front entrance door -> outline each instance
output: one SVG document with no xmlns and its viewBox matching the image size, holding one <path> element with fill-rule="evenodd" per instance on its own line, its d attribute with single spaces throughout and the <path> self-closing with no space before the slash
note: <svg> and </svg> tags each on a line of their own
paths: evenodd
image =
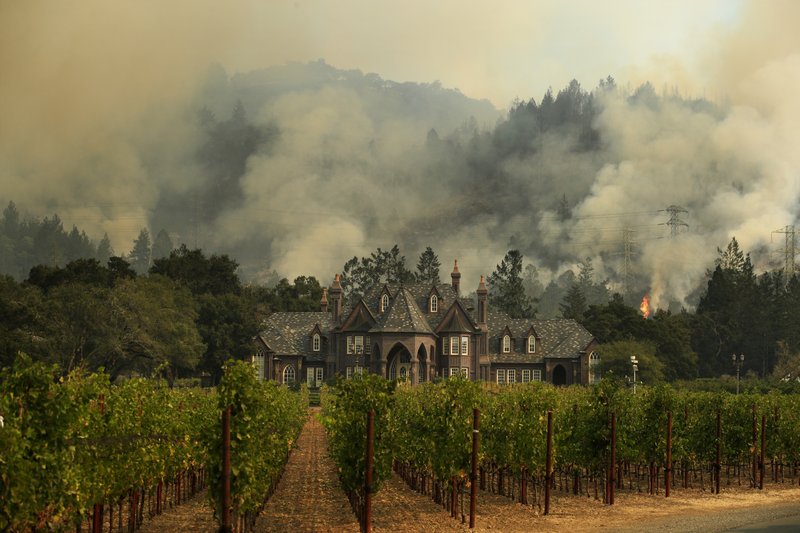
<svg viewBox="0 0 800 533">
<path fill-rule="evenodd" d="M 555 385 L 566 385 L 566 370 L 562 365 L 558 364 L 553 368 L 552 375 L 552 383 Z"/>
<path fill-rule="evenodd" d="M 307 386 L 310 388 L 317 388 L 322 385 L 324 374 L 323 376 L 324 371 L 322 367 L 308 367 L 307 370 Z"/>
</svg>

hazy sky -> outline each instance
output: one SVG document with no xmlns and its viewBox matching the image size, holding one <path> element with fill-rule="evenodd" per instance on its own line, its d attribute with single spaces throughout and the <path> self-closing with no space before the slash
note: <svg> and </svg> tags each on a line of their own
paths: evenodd
<svg viewBox="0 0 800 533">
<path fill-rule="evenodd" d="M 147 224 L 167 182 L 174 192 L 189 191 L 198 174 L 192 164 L 198 141 L 196 128 L 180 113 L 191 101 L 210 64 L 219 63 L 231 74 L 277 65 L 323 59 L 332 67 L 373 72 L 390 81 L 439 82 L 474 98 L 488 98 L 498 109 L 507 108 L 515 98 L 539 100 L 550 85 L 557 92 L 575 77 L 587 91 L 610 74 L 625 88 L 650 80 L 658 92 L 676 88 L 685 96 L 700 96 L 731 104 L 719 124 L 700 112 L 664 107 L 660 113 L 608 105 L 596 125 L 612 143 L 614 163 L 589 176 L 585 167 L 557 175 L 582 177 L 588 187 L 574 211 L 585 217 L 675 204 L 693 207 L 692 228 L 707 228 L 691 250 L 666 250 L 663 244 L 643 252 L 642 260 L 656 274 L 667 257 L 696 257 L 690 277 L 676 265 L 657 282 L 680 296 L 702 277 L 717 248 L 736 235 L 745 249 L 770 247 L 770 232 L 796 220 L 800 191 L 797 119 L 800 115 L 800 0 L 512 0 L 497 2 L 463 0 L 407 1 L 167 0 L 53 2 L 0 0 L 0 201 L 16 200 L 24 213 L 40 216 L 60 213 L 68 229 L 74 222 L 97 240 L 107 231 L 118 253 L 129 249 L 140 228 Z M 316 190 L 313 141 L 340 138 L 345 161 L 353 161 L 369 137 L 383 134 L 348 93 L 324 92 L 290 95 L 268 111 L 284 128 L 278 158 L 252 158 L 242 184 L 253 211 L 260 214 L 267 201 L 276 202 L 282 185 L 292 185 L 281 208 L 302 206 L 310 192 Z M 367 230 L 393 244 L 392 236 L 357 219 L 353 227 L 304 227 L 285 244 L 294 253 L 317 254 L 314 242 L 348 234 L 361 237 L 363 254 L 374 248 Z M 530 221 L 510 218 L 497 236 L 489 226 L 476 228 L 488 234 L 466 239 L 494 245 L 476 247 L 476 270 L 488 275 L 515 231 L 523 232 Z M 348 168 L 338 186 L 361 190 L 392 163 L 378 158 L 373 169 L 356 180 L 358 168 Z M 504 171 L 535 187 L 527 172 L 539 161 L 519 161 Z M 313 275 L 327 276 L 347 258 L 338 256 L 313 264 Z M 296 259 L 284 274 L 305 273 L 310 261 Z M 567 152 L 554 151 L 554 164 L 575 163 Z M 428 190 L 420 187 L 418 198 L 427 198 Z M 229 233 L 244 234 L 237 225 Z"/>
<path fill-rule="evenodd" d="M 23 2 L 0 2 L 0 58 L 5 76 L 14 73 L 29 77 L 28 82 L 58 82 L 58 76 L 73 69 L 87 75 L 86 82 L 99 81 L 114 89 L 127 75 L 110 81 L 106 76 L 150 60 L 132 88 L 138 91 L 167 91 L 184 81 L 183 77 L 211 62 L 219 62 L 231 73 L 294 61 L 304 62 L 321 58 L 337 68 L 355 68 L 393 80 L 427 82 L 438 80 L 446 87 L 459 87 L 467 96 L 490 99 L 498 108 L 505 108 L 515 97 L 539 99 L 550 84 L 558 90 L 575 77 L 590 90 L 601 77 L 611 74 L 623 82 L 640 83 L 645 77 L 657 84 L 681 85 L 692 91 L 703 91 L 707 82 L 701 74 L 706 66 L 697 64 L 714 47 L 718 37 L 740 22 L 741 0 L 578 0 L 566 1 L 516 0 L 489 2 L 468 0 L 406 1 L 345 0 L 341 1 L 236 0 L 224 2 L 202 0 L 115 2 L 85 0 L 77 3 Z"/>
</svg>

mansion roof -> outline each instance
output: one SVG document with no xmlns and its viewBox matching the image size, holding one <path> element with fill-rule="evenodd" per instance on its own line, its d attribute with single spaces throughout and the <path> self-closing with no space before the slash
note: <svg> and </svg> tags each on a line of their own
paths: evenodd
<svg viewBox="0 0 800 533">
<path fill-rule="evenodd" d="M 351 303 L 344 310 L 341 324 L 334 324 L 332 312 L 276 312 L 268 317 L 259 336 L 270 351 L 279 355 L 301 355 L 312 361 L 324 361 L 330 349 L 329 336 L 336 329 L 379 335 L 383 333 L 425 335 L 437 336 L 438 331 L 444 336 L 449 332 L 480 333 L 477 311 L 471 300 L 460 298 L 451 284 L 410 283 L 406 284 L 386 284 L 373 287 L 361 298 Z M 545 358 L 575 358 L 587 350 L 595 338 L 582 326 L 572 319 L 512 319 L 506 313 L 489 309 L 487 314 L 488 354 L 491 363 L 541 362 Z M 323 340 L 320 351 L 313 351 L 311 340 L 316 327 Z M 503 353 L 502 348 L 502 337 L 507 334 L 511 339 L 510 351 Z M 529 335 L 535 336 L 535 349 L 533 353 L 527 353 Z M 436 311 L 431 310 L 430 299 L 434 294 L 437 300 Z M 388 295 L 390 304 L 382 309 L 382 297 Z"/>
</svg>

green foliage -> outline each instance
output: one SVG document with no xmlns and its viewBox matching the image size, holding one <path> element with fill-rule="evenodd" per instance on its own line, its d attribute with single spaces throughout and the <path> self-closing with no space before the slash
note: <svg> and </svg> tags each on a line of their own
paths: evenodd
<svg viewBox="0 0 800 533">
<path fill-rule="evenodd" d="M 396 383 L 372 374 L 365 374 L 356 379 L 339 381 L 322 395 L 322 422 L 326 428 L 330 439 L 329 446 L 330 454 L 339 469 L 339 476 L 345 490 L 350 491 L 362 490 L 364 486 L 364 474 L 366 466 L 366 446 L 367 414 L 371 409 L 374 413 L 375 436 L 374 441 L 374 464 L 373 491 L 377 491 L 383 482 L 391 476 L 391 465 L 393 450 L 396 441 L 390 429 L 389 415 L 394 399 L 392 393 Z"/>
<path fill-rule="evenodd" d="M 111 386 L 107 375 L 74 372 L 65 378 L 56 379 L 58 369 L 33 362 L 25 356 L 20 356 L 13 368 L 6 368 L 0 375 L 0 450 L 0 531 L 37 529 L 58 530 L 74 529 L 74 523 L 94 503 L 124 495 L 130 489 L 151 485 L 208 462 L 207 450 L 201 437 L 213 421 L 214 396 L 206 391 L 191 389 L 172 390 L 155 381 L 131 380 L 120 386 Z"/>
<path fill-rule="evenodd" d="M 200 249 L 189 250 L 184 244 L 181 247 L 169 253 L 169 257 L 159 258 L 154 261 L 149 273 L 163 275 L 188 287 L 192 294 L 197 295 L 209 293 L 216 295 L 229 293 L 238 294 L 241 290 L 241 283 L 236 272 L 238 267 L 237 263 L 226 255 L 213 255 L 206 257 Z"/>
<path fill-rule="evenodd" d="M 490 303 L 493 307 L 503 311 L 513 318 L 532 318 L 536 315 L 532 302 L 526 293 L 523 284 L 522 273 L 523 255 L 517 250 L 509 250 L 501 262 L 487 280 Z"/>
<path fill-rule="evenodd" d="M 231 406 L 231 495 L 235 512 L 239 514 L 260 509 L 271 486 L 275 483 L 302 426 L 305 421 L 308 397 L 271 382 L 259 382 L 253 365 L 240 361 L 229 361 L 225 367 L 225 372 L 217 390 L 217 412 L 213 417 L 213 423 L 205 434 L 205 441 L 212 452 L 209 457 L 209 494 L 214 504 L 217 516 L 221 517 L 222 434 L 221 429 L 221 412 Z"/>
<path fill-rule="evenodd" d="M 439 269 L 441 264 L 437 256 L 434 252 L 431 247 L 426 247 L 425 251 L 420 256 L 417 266 L 416 281 L 431 284 L 436 284 L 440 283 Z"/>
<path fill-rule="evenodd" d="M 632 384 L 633 374 L 632 364 L 630 358 L 634 355 L 638 361 L 638 368 L 636 377 L 637 383 L 656 384 L 664 381 L 664 363 L 656 356 L 655 348 L 651 343 L 627 340 L 607 343 L 599 345 L 596 350 L 601 354 L 601 364 L 604 375 L 612 374 L 620 378 L 624 376 Z"/>
</svg>

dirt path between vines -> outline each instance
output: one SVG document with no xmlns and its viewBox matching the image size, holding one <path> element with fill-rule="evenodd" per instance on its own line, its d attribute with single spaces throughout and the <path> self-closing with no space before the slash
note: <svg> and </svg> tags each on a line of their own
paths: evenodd
<svg viewBox="0 0 800 533">
<path fill-rule="evenodd" d="M 763 491 L 724 485 L 719 496 L 696 489 L 675 489 L 670 498 L 627 492 L 617 493 L 615 506 L 608 506 L 593 498 L 554 492 L 550 515 L 542 516 L 538 506 L 517 504 L 504 497 L 486 492 L 479 492 L 475 532 L 526 532 L 540 530 L 558 532 L 608 531 L 629 533 L 646 531 L 673 532 L 719 532 L 794 516 L 800 525 L 800 486 L 787 484 L 767 484 Z M 360 531 L 346 497 L 339 485 L 335 467 L 327 451 L 327 436 L 317 417 L 318 409 L 310 409 L 309 417 L 290 456 L 284 475 L 256 524 L 256 532 L 324 532 L 347 533 Z M 375 496 L 373 507 L 373 530 L 377 533 L 402 532 L 437 532 L 470 531 L 466 523 L 454 519 L 428 496 L 420 495 L 409 488 L 396 476 L 386 482 Z M 146 523 L 143 532 L 214 532 L 217 528 L 204 495 Z M 468 523 L 468 497 L 465 502 Z"/>
</svg>

